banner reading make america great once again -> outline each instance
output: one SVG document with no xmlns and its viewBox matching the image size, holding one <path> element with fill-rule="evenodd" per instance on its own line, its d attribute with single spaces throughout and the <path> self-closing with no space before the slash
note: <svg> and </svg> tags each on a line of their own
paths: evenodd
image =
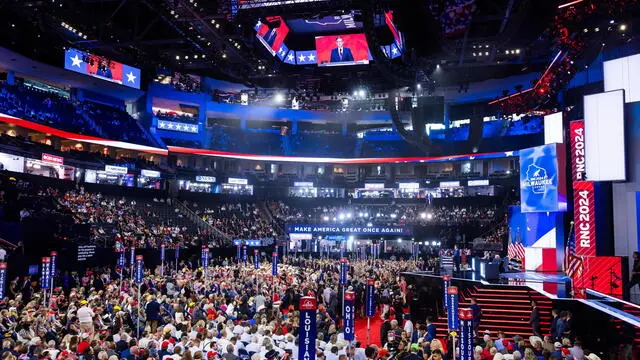
<svg viewBox="0 0 640 360">
<path fill-rule="evenodd" d="M 374 235 L 411 235 L 412 231 L 411 227 L 401 226 L 350 226 L 335 224 L 287 224 L 286 229 L 287 233 L 294 234 L 301 234 L 308 233 L 322 235 L 331 235 L 344 234 L 363 235 L 367 234 Z"/>
</svg>

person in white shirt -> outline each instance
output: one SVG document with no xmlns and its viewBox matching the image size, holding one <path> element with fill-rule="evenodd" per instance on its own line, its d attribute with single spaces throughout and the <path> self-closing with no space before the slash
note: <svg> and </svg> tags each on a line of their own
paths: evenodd
<svg viewBox="0 0 640 360">
<path fill-rule="evenodd" d="M 0 248 L 0 261 L 5 261 L 7 253 L 5 249 L 1 247 Z"/>
<path fill-rule="evenodd" d="M 407 334 L 407 336 L 409 340 L 412 339 L 412 334 L 414 330 L 413 323 L 411 320 L 411 318 L 410 314 L 405 314 L 404 317 L 406 321 L 403 329 Z"/>
<path fill-rule="evenodd" d="M 77 318 L 78 316 L 80 330 L 85 333 L 93 334 L 94 330 L 93 321 L 94 313 L 92 309 L 87 306 L 87 300 L 81 300 L 80 304 L 82 305 L 77 311 Z"/>
</svg>

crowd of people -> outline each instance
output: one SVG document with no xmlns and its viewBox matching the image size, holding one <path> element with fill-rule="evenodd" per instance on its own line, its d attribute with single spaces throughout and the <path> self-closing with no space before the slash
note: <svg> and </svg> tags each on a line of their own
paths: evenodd
<svg viewBox="0 0 640 360">
<path fill-rule="evenodd" d="M 204 221 L 221 230 L 233 239 L 264 239 L 276 237 L 281 234 L 278 230 L 256 203 L 249 203 L 223 203 L 201 209 L 194 203 L 196 213 L 201 216 Z"/>
<path fill-rule="evenodd" d="M 320 223 L 327 222 L 349 224 L 364 226 L 368 224 L 384 226 L 411 225 L 416 224 L 447 225 L 478 224 L 483 225 L 490 224 L 496 220 L 496 207 L 455 206 L 449 207 L 445 206 L 403 205 L 372 206 L 358 205 L 330 206 L 302 207 L 296 207 L 281 201 L 269 203 L 269 207 L 277 218 L 285 222 Z"/>
<path fill-rule="evenodd" d="M 417 306 L 415 291 L 401 276 L 402 272 L 416 270 L 415 262 L 401 259 L 380 261 L 354 260 L 349 263 L 345 290 L 355 292 L 355 309 L 357 318 L 364 318 L 366 280 L 374 279 L 376 316 L 382 318 L 379 342 L 368 344 L 357 332 L 355 341 L 345 341 L 340 310 L 339 262 L 329 260 L 314 260 L 288 257 L 280 261 L 275 277 L 267 257 L 258 267 L 230 259 L 214 258 L 205 269 L 198 262 L 182 261 L 177 267 L 167 266 L 162 275 L 159 268 L 145 269 L 143 282 L 139 285 L 132 281 L 127 268 L 122 274 L 114 268 L 93 268 L 81 273 L 60 272 L 54 278 L 56 286 L 51 295 L 43 299 L 43 292 L 27 278 L 15 278 L 7 284 L 7 296 L 0 311 L 0 328 L 5 335 L 1 351 L 3 359 L 68 359 L 72 360 L 151 359 L 165 360 L 216 359 L 298 359 L 299 338 L 299 301 L 304 296 L 316 297 L 318 304 L 315 346 L 317 360 L 370 359 L 427 360 L 452 359 L 453 343 L 448 337 L 439 336 L 431 318 L 421 319 L 412 317 L 412 308 Z M 474 360 L 524 359 L 528 360 L 599 359 L 571 337 L 568 314 L 554 311 L 554 326 L 551 336 L 523 338 L 518 335 L 508 339 L 502 331 L 478 333 L 474 349 Z"/>
<path fill-rule="evenodd" d="M 136 200 L 103 196 L 102 194 L 89 192 L 81 188 L 67 192 L 59 198 L 59 208 L 71 212 L 75 223 L 91 225 L 91 241 L 99 243 L 104 243 L 120 248 L 136 247 L 141 248 L 157 248 L 162 244 L 169 247 L 188 244 L 197 245 L 206 238 L 206 234 L 199 234 L 193 227 L 193 223 L 186 219 L 179 209 L 171 207 L 170 200 L 160 199 Z"/>
</svg>

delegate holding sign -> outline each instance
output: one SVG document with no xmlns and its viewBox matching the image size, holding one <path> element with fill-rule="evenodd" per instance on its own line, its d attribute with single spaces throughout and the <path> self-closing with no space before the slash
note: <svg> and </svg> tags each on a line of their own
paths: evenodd
<svg viewBox="0 0 640 360">
<path fill-rule="evenodd" d="M 402 226 L 347 226 L 330 224 L 332 225 L 287 224 L 286 231 L 290 234 L 302 234 L 307 233 L 323 235 L 351 234 L 358 235 L 368 234 L 379 235 L 411 235 L 412 231 L 410 227 Z"/>
</svg>

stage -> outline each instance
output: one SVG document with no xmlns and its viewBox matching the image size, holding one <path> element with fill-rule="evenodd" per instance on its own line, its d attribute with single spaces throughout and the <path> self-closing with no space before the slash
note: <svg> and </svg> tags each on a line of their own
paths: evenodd
<svg viewBox="0 0 640 360">
<path fill-rule="evenodd" d="M 510 286 L 522 286 L 538 292 L 546 296 L 551 299 L 571 299 L 571 279 L 563 273 L 535 272 L 531 271 L 522 272 L 502 273 L 496 278 L 490 279 L 483 278 L 476 272 L 472 270 L 455 271 L 448 274 L 436 275 L 429 272 L 412 272 L 407 274 L 423 276 L 435 278 L 441 281 L 443 275 L 450 275 L 453 281 L 476 282 L 483 285 Z"/>
</svg>

